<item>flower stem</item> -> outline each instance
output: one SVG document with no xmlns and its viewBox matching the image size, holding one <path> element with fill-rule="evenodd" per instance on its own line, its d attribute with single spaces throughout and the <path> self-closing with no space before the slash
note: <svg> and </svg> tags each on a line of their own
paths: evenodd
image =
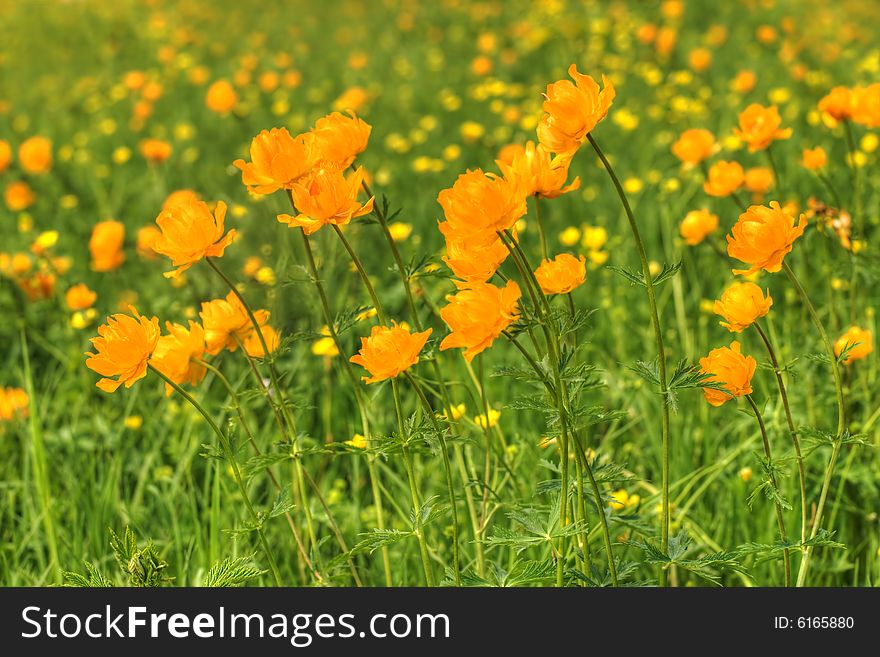
<svg viewBox="0 0 880 657">
<path fill-rule="evenodd" d="M 197 400 L 179 385 L 149 363 L 147 367 L 161 378 L 197 410 L 203 417 L 217 436 L 224 451 L 248 511 L 251 517 L 277 586 L 282 586 L 282 580 L 273 554 L 269 546 L 263 530 L 263 518 L 256 511 L 251 502 L 233 449 L 229 442 L 227 437 L 217 425 L 213 418 Z"/>
<path fill-rule="evenodd" d="M 535 211 L 536 223 L 538 227 L 539 237 L 541 247 L 542 259 L 548 259 L 548 252 L 547 243 L 544 225 L 540 207 L 540 197 L 536 195 L 535 198 Z"/>
<path fill-rule="evenodd" d="M 333 228 L 349 255 L 359 274 L 366 288 L 376 310 L 380 322 L 383 326 L 388 324 L 387 317 L 385 314 L 375 289 L 360 259 L 345 236 L 342 230 L 337 225 L 332 225 Z"/>
<path fill-rule="evenodd" d="M 661 549 L 665 554 L 668 550 L 669 524 L 669 477 L 670 425 L 669 396 L 665 349 L 659 315 L 652 278 L 646 253 L 638 226 L 623 188 L 611 165 L 597 143 L 592 134 L 588 134 L 588 139 L 602 162 L 617 192 L 627 217 L 641 264 L 658 355 L 658 367 L 661 398 L 662 479 L 661 486 L 662 509 L 661 526 Z M 667 585 L 667 572 L 661 568 L 659 574 L 659 582 L 662 587 Z"/>
<path fill-rule="evenodd" d="M 846 427 L 845 403 L 842 379 L 833 345 L 826 332 L 811 301 L 796 275 L 787 263 L 783 262 L 783 268 L 807 309 L 813 323 L 820 335 L 829 358 L 835 383 L 838 417 L 836 435 L 832 445 L 832 451 L 825 472 L 818 503 L 811 529 L 809 538 L 814 538 L 817 534 L 820 527 L 835 466 L 842 446 L 843 438 Z M 800 565 L 796 584 L 799 588 L 805 584 L 812 551 L 812 547 L 804 547 L 804 557 Z"/>
<path fill-rule="evenodd" d="M 770 445 L 764 421 L 761 413 L 758 407 L 750 395 L 745 395 L 746 399 L 751 407 L 759 426 L 763 444 L 765 456 L 767 460 L 768 475 L 770 483 L 773 487 L 778 497 L 779 494 L 778 483 L 774 473 Z M 775 504 L 776 516 L 781 538 L 784 544 L 788 542 L 781 502 L 776 499 Z M 786 588 L 791 586 L 791 573 L 790 550 L 786 547 L 783 552 L 784 570 L 784 579 Z"/>
<path fill-rule="evenodd" d="M 860 186 L 860 180 L 859 167 L 856 161 L 856 147 L 851 122 L 850 120 L 844 120 L 844 126 L 852 176 L 853 180 L 853 196 L 852 200 L 857 220 L 853 219 L 853 237 L 857 236 L 856 227 L 858 222 L 862 222 L 861 209 Z M 863 235 L 858 236 L 863 238 Z"/>
</svg>

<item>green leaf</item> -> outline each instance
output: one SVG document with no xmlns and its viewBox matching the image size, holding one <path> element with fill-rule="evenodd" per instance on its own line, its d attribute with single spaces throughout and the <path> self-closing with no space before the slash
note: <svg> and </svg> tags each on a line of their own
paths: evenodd
<svg viewBox="0 0 880 657">
<path fill-rule="evenodd" d="M 251 580 L 259 577 L 267 572 L 252 565 L 253 555 L 235 558 L 229 557 L 211 566 L 205 575 L 201 585 L 205 587 L 233 587 L 240 586 Z"/>
</svg>

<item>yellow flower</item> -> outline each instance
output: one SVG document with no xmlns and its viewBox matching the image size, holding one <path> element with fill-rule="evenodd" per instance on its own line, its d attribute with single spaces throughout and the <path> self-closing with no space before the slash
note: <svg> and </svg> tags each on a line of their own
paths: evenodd
<svg viewBox="0 0 880 657">
<path fill-rule="evenodd" d="M 766 316 L 773 302 L 768 290 L 766 297 L 756 284 L 749 282 L 735 282 L 728 287 L 722 295 L 720 300 L 716 300 L 713 307 L 713 312 L 725 319 L 720 324 L 732 332 L 741 332 L 750 326 L 760 317 Z"/>
<path fill-rule="evenodd" d="M 130 307 L 131 316 L 121 313 L 110 316 L 105 324 L 98 327 L 98 337 L 90 339 L 96 353 L 87 352 L 86 366 L 103 377 L 97 382 L 97 387 L 106 392 L 113 393 L 122 383 L 128 388 L 146 375 L 147 363 L 157 345 L 160 333 L 157 317 L 150 319 L 139 315 L 134 307 Z"/>
<path fill-rule="evenodd" d="M 364 449 L 368 446 L 368 442 L 364 436 L 356 432 L 351 439 L 344 442 L 344 444 L 348 445 L 357 449 Z"/>
<path fill-rule="evenodd" d="M 711 350 L 707 356 L 700 359 L 699 364 L 703 373 L 711 375 L 705 381 L 722 383 L 725 391 L 709 388 L 703 388 L 704 398 L 713 406 L 721 406 L 732 398 L 752 394 L 751 379 L 754 374 L 757 363 L 753 357 L 742 355 L 739 341 L 733 341 L 729 347 L 723 347 Z"/>
<path fill-rule="evenodd" d="M 606 244 L 608 235 L 606 228 L 599 226 L 585 226 L 582 230 L 581 245 L 585 248 L 592 251 L 598 251 Z"/>
<path fill-rule="evenodd" d="M 586 275 L 585 258 L 582 254 L 577 258 L 569 254 L 564 253 L 558 255 L 552 260 L 544 259 L 535 272 L 535 276 L 544 294 L 567 294 L 584 283 Z"/>
<path fill-rule="evenodd" d="M 156 220 L 161 233 L 151 245 L 152 250 L 170 258 L 175 269 L 164 274 L 167 278 L 175 278 L 203 258 L 208 257 L 222 257 L 226 248 L 235 238 L 237 232 L 233 229 L 224 235 L 224 222 L 226 211 L 226 203 L 218 201 L 213 215 L 205 201 L 191 200 L 186 202 L 179 203 L 160 213 Z"/>
<path fill-rule="evenodd" d="M 487 414 L 483 414 L 477 415 L 474 419 L 474 421 L 480 428 L 485 429 L 495 427 L 500 419 L 501 415 L 500 411 L 490 408 L 488 411 L 488 420 L 487 418 Z"/>
<path fill-rule="evenodd" d="M 250 148 L 251 163 L 240 159 L 234 161 L 233 165 L 242 171 L 242 181 L 252 193 L 263 195 L 272 193 L 280 189 L 290 189 L 310 172 L 317 159 L 317 150 L 315 146 L 315 137 L 307 133 L 292 137 L 285 127 L 261 131 L 252 141 Z"/>
<path fill-rule="evenodd" d="M 700 243 L 710 234 L 717 230 L 719 222 L 717 215 L 710 212 L 706 209 L 701 209 L 688 212 L 679 227 L 680 234 L 687 245 L 694 246 Z"/>
<path fill-rule="evenodd" d="M 185 383 L 196 386 L 204 377 L 207 369 L 199 362 L 203 357 L 206 351 L 204 330 L 202 326 L 190 320 L 188 328 L 178 324 L 166 322 L 166 328 L 170 334 L 159 337 L 149 364 L 179 386 Z M 166 395 L 171 395 L 173 391 L 172 386 L 166 382 Z"/>
<path fill-rule="evenodd" d="M 573 226 L 568 226 L 559 234 L 558 238 L 561 244 L 568 247 L 576 245 L 582 236 L 581 230 Z"/>
<path fill-rule="evenodd" d="M 729 255 L 750 265 L 750 269 L 740 270 L 732 270 L 734 274 L 748 275 L 763 269 L 771 273 L 780 271 L 785 256 L 792 250 L 794 241 L 803 235 L 806 225 L 806 216 L 801 214 L 797 225 L 793 216 L 780 206 L 778 202 L 772 201 L 769 206 L 752 206 L 742 213 L 727 238 Z"/>
<path fill-rule="evenodd" d="M 133 430 L 137 430 L 141 428 L 143 424 L 143 420 L 142 416 L 138 415 L 133 415 L 129 416 L 126 416 L 123 422 L 123 426 L 127 429 Z"/>
<path fill-rule="evenodd" d="M 834 349 L 835 355 L 839 357 L 849 346 L 849 349 L 843 362 L 847 363 L 864 358 L 873 352 L 873 340 L 871 331 L 863 329 L 857 326 L 852 326 L 835 342 Z"/>
<path fill-rule="evenodd" d="M 361 378 L 368 383 L 375 383 L 397 376 L 418 362 L 420 353 L 432 331 L 430 328 L 423 332 L 411 333 L 408 329 L 393 322 L 392 327 L 374 326 L 369 337 L 361 338 L 361 347 L 359 353 L 349 359 L 353 363 L 360 365 L 366 369 L 370 375 Z"/>
<path fill-rule="evenodd" d="M 395 241 L 403 241 L 407 240 L 413 231 L 413 227 L 411 224 L 400 222 L 392 222 L 388 227 L 390 234 Z"/>
<path fill-rule="evenodd" d="M 205 332 L 206 352 L 214 356 L 225 348 L 233 352 L 247 339 L 254 330 L 244 307 L 235 294 L 231 290 L 224 299 L 217 299 L 202 303 L 200 315 Z M 253 315 L 261 327 L 265 325 L 269 317 L 269 312 L 265 310 L 256 310 Z"/>
<path fill-rule="evenodd" d="M 452 332 L 444 338 L 440 345 L 441 350 L 452 348 L 465 348 L 464 358 L 469 362 L 478 354 L 487 349 L 504 330 L 519 317 L 518 304 L 521 292 L 517 282 L 510 280 L 503 289 L 487 283 L 455 283 L 459 288 L 458 294 L 448 297 L 449 303 L 440 312 L 442 318 L 450 328 Z"/>
<path fill-rule="evenodd" d="M 630 494 L 624 489 L 618 489 L 611 495 L 611 499 L 609 502 L 609 507 L 615 511 L 620 511 L 629 509 L 635 507 L 637 507 L 640 502 L 640 496 L 636 494 Z"/>
<path fill-rule="evenodd" d="M 373 198 L 368 199 L 366 203 L 361 204 L 357 198 L 361 190 L 364 173 L 364 168 L 360 168 L 347 177 L 342 171 L 334 169 L 320 169 L 306 185 L 294 183 L 291 189 L 291 195 L 299 214 L 295 216 L 284 214 L 278 215 L 277 220 L 291 227 L 301 227 L 306 234 L 310 235 L 325 225 L 343 226 L 349 223 L 352 219 L 370 213 L 373 207 Z"/>
<path fill-rule="evenodd" d="M 453 407 L 447 412 L 446 416 L 451 418 L 454 422 L 460 419 L 466 414 L 466 406 L 463 402 L 459 404 L 451 406 Z"/>
</svg>

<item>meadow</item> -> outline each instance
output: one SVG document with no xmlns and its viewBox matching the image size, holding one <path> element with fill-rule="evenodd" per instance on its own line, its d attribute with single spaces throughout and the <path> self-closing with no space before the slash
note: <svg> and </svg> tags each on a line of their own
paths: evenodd
<svg viewBox="0 0 880 657">
<path fill-rule="evenodd" d="M 643 1 L 246 2 L 179 0 L 0 2 L 0 576 L 0 586 L 875 586 L 880 580 L 880 399 L 875 341 L 880 211 L 880 2 L 870 0 Z"/>
</svg>

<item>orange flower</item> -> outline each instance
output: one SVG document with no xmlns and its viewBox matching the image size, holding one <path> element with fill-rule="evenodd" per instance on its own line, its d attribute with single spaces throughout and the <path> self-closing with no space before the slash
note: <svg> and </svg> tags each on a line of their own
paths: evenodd
<svg viewBox="0 0 880 657">
<path fill-rule="evenodd" d="M 11 162 L 12 158 L 12 150 L 10 144 L 4 140 L 0 140 L 0 173 L 6 170 Z"/>
<path fill-rule="evenodd" d="M 792 130 L 789 128 L 780 130 L 781 118 L 776 106 L 764 107 L 754 102 L 739 114 L 739 127 L 734 129 L 735 134 L 748 145 L 750 152 L 766 149 L 773 141 L 787 139 L 791 136 Z"/>
<path fill-rule="evenodd" d="M 747 93 L 755 87 L 757 83 L 757 76 L 753 71 L 747 70 L 743 70 L 738 72 L 731 84 L 731 88 L 735 91 L 742 94 Z"/>
<path fill-rule="evenodd" d="M 224 299 L 217 299 L 202 303 L 200 314 L 205 334 L 206 349 L 209 354 L 215 355 L 225 348 L 232 352 L 236 351 L 240 343 L 244 342 L 254 330 L 244 307 L 235 294 L 230 291 Z M 261 328 L 265 325 L 269 317 L 269 312 L 265 310 L 255 310 L 254 315 Z"/>
<path fill-rule="evenodd" d="M 218 80 L 211 84 L 206 93 L 206 105 L 212 112 L 223 114 L 230 112 L 236 105 L 238 101 L 238 95 L 228 80 Z"/>
<path fill-rule="evenodd" d="M 157 258 L 157 254 L 153 247 L 156 242 L 161 236 L 161 231 L 153 224 L 139 228 L 136 235 L 136 250 L 139 256 L 145 259 L 151 260 Z"/>
<path fill-rule="evenodd" d="M 707 356 L 700 359 L 699 363 L 702 372 L 713 375 L 707 378 L 707 382 L 720 382 L 729 394 L 723 391 L 710 388 L 703 388 L 704 395 L 709 404 L 713 406 L 720 406 L 732 398 L 752 394 L 751 380 L 756 368 L 756 360 L 750 356 L 742 356 L 739 341 L 733 341 L 729 347 L 723 347 L 711 350 Z"/>
<path fill-rule="evenodd" d="M 172 153 L 172 146 L 167 142 L 156 139 L 146 139 L 140 142 L 140 153 L 147 161 L 153 164 L 157 164 L 163 162 L 169 158 Z"/>
<path fill-rule="evenodd" d="M 880 83 L 875 83 L 865 87 L 859 86 L 854 89 L 853 94 L 853 103 L 852 118 L 854 122 L 861 124 L 867 127 L 873 128 L 880 127 Z"/>
<path fill-rule="evenodd" d="M 5 387 L 7 388 L 0 388 L 0 421 L 10 421 L 17 416 L 21 418 L 27 418 L 29 410 L 29 399 L 27 394 L 22 388 Z"/>
<path fill-rule="evenodd" d="M 576 177 L 569 186 L 565 186 L 571 157 L 561 157 L 551 158 L 551 154 L 540 144 L 536 147 L 533 141 L 529 141 L 519 151 L 513 154 L 509 163 L 500 160 L 496 162 L 504 175 L 506 179 L 517 181 L 523 193 L 528 196 L 532 195 L 551 199 L 580 188 L 580 180 Z"/>
<path fill-rule="evenodd" d="M 573 63 L 568 70 L 569 76 L 575 80 L 575 84 L 568 80 L 561 80 L 548 85 L 542 107 L 544 112 L 537 129 L 538 139 L 549 152 L 560 154 L 574 153 L 600 121 L 605 118 L 616 94 L 613 84 L 606 76 L 602 76 L 603 89 L 601 91 L 597 82 L 591 76 L 580 74 Z"/>
<path fill-rule="evenodd" d="M 804 149 L 802 157 L 802 165 L 809 170 L 817 170 L 825 167 L 827 163 L 827 155 L 825 151 L 822 147 L 817 147 L 813 149 Z"/>
<path fill-rule="evenodd" d="M 52 152 L 52 143 L 47 138 L 40 136 L 35 136 L 27 139 L 19 145 L 18 158 L 22 168 L 28 173 L 33 174 L 41 174 L 46 173 L 51 169 L 53 161 Z"/>
<path fill-rule="evenodd" d="M 565 252 L 556 256 L 553 260 L 544 259 L 535 271 L 535 276 L 544 294 L 564 294 L 572 291 L 584 283 L 586 275 L 585 258 L 582 254 L 579 259 Z"/>
<path fill-rule="evenodd" d="M 834 349 L 835 355 L 839 357 L 847 347 L 851 347 L 847 353 L 844 362 L 849 363 L 855 360 L 862 359 L 866 357 L 873 352 L 873 341 L 871 331 L 863 329 L 857 326 L 852 326 L 835 342 Z"/>
<path fill-rule="evenodd" d="M 28 184 L 22 181 L 16 181 L 9 184 L 5 189 L 4 198 L 6 204 L 10 211 L 17 212 L 25 209 L 31 206 L 36 198 L 34 193 Z"/>
<path fill-rule="evenodd" d="M 265 352 L 256 330 L 253 330 L 243 342 L 243 346 L 247 354 L 253 358 L 265 358 Z M 260 327 L 260 332 L 262 335 L 269 353 L 273 353 L 277 349 L 280 344 L 280 334 L 271 326 L 267 324 Z"/>
<path fill-rule="evenodd" d="M 94 227 L 89 243 L 89 247 L 92 259 L 92 270 L 99 272 L 106 272 L 115 270 L 125 261 L 125 255 L 122 249 L 126 229 L 122 223 L 114 220 L 108 220 L 97 223 Z"/>
<path fill-rule="evenodd" d="M 19 281 L 19 286 L 25 294 L 29 301 L 36 301 L 49 298 L 54 294 L 55 289 L 56 277 L 54 273 L 45 271 L 38 271 L 31 276 Z"/>
<path fill-rule="evenodd" d="M 744 185 L 746 189 L 756 196 L 763 196 L 773 185 L 774 181 L 774 177 L 772 169 L 765 167 L 754 167 L 745 171 Z"/>
<path fill-rule="evenodd" d="M 461 238 L 475 244 L 487 246 L 495 242 L 498 232 L 513 228 L 517 222 L 527 211 L 525 191 L 515 181 L 476 169 L 459 175 L 452 187 L 441 191 L 438 196 L 438 201 L 442 207 L 450 230 Z"/>
<path fill-rule="evenodd" d="M 233 165 L 242 171 L 242 181 L 252 193 L 264 195 L 272 193 L 280 189 L 291 189 L 293 185 L 309 173 L 315 163 L 316 157 L 313 135 L 307 133 L 292 137 L 284 127 L 261 131 L 251 142 L 250 151 L 251 163 L 240 159 L 234 161 Z"/>
<path fill-rule="evenodd" d="M 768 290 L 766 298 L 757 284 L 749 282 L 734 282 L 723 293 L 720 300 L 714 302 L 713 312 L 725 319 L 719 323 L 731 332 L 741 332 L 750 326 L 760 317 L 766 316 L 773 302 Z"/>
<path fill-rule="evenodd" d="M 680 224 L 679 228 L 680 234 L 687 245 L 694 246 L 700 243 L 710 234 L 717 230 L 719 223 L 718 216 L 705 209 L 689 211 Z"/>
<path fill-rule="evenodd" d="M 680 161 L 686 165 L 691 166 L 697 165 L 705 160 L 715 152 L 716 146 L 714 136 L 710 131 L 703 129 L 690 129 L 682 132 L 678 140 L 674 142 L 671 148 L 672 152 Z"/>
<path fill-rule="evenodd" d="M 361 339 L 361 347 L 358 354 L 351 357 L 349 361 L 365 368 L 371 376 L 361 378 L 367 383 L 375 383 L 397 376 L 419 362 L 419 355 L 432 331 L 430 328 L 423 332 L 412 333 L 407 329 L 392 321 L 392 327 L 373 326 L 369 337 Z"/>
<path fill-rule="evenodd" d="M 818 104 L 818 109 L 826 115 L 837 121 L 847 120 L 852 117 L 854 101 L 854 97 L 853 90 L 844 86 L 836 86 L 830 90 L 828 94 L 821 99 Z"/>
<path fill-rule="evenodd" d="M 85 284 L 81 283 L 69 288 L 65 294 L 65 300 L 66 304 L 71 311 L 85 310 L 93 306 L 97 297 L 96 293 L 90 289 Z"/>
<path fill-rule="evenodd" d="M 180 189 L 172 192 L 168 195 L 163 203 L 162 210 L 168 210 L 176 205 L 193 202 L 201 200 L 195 191 L 188 189 Z"/>
<path fill-rule="evenodd" d="M 237 233 L 233 228 L 224 236 L 224 222 L 226 210 L 226 203 L 218 201 L 213 215 L 206 202 L 191 200 L 162 211 L 155 221 L 162 233 L 151 246 L 154 251 L 171 259 L 173 265 L 176 269 L 165 273 L 166 277 L 175 278 L 204 257 L 222 257 L 227 246 L 232 243 Z"/>
<path fill-rule="evenodd" d="M 744 182 L 745 174 L 741 165 L 737 162 L 719 161 L 712 165 L 708 172 L 708 178 L 704 183 L 703 187 L 705 192 L 711 196 L 721 197 L 728 196 L 740 188 Z"/>
<path fill-rule="evenodd" d="M 357 155 L 366 149 L 372 128 L 369 124 L 357 117 L 353 111 L 348 111 L 349 117 L 338 112 L 334 112 L 318 120 L 311 132 L 314 136 L 316 148 L 320 154 L 321 159 L 341 169 L 349 167 L 354 161 Z"/>
<path fill-rule="evenodd" d="M 86 366 L 104 377 L 97 382 L 97 387 L 106 392 L 113 393 L 123 382 L 127 389 L 146 375 L 148 361 L 157 345 L 160 333 L 157 317 L 150 319 L 139 315 L 134 307 L 130 305 L 129 309 L 133 316 L 120 313 L 110 316 L 105 324 L 98 327 L 98 336 L 90 340 L 97 353 L 87 352 Z"/>
<path fill-rule="evenodd" d="M 159 337 L 149 363 L 176 384 L 181 385 L 185 383 L 196 385 L 203 379 L 206 373 L 206 367 L 199 362 L 203 357 L 206 350 L 204 329 L 197 322 L 189 321 L 189 328 L 166 321 L 166 328 L 170 334 Z M 166 395 L 172 395 L 173 387 L 166 382 Z"/>
<path fill-rule="evenodd" d="M 439 223 L 439 228 L 446 238 L 446 255 L 442 257 L 444 262 L 453 272 L 460 279 L 473 282 L 485 282 L 491 278 L 510 253 L 508 249 L 497 236 L 493 242 L 484 244 L 481 238 L 476 240 L 460 235 L 451 229 L 449 222 Z"/>
<path fill-rule="evenodd" d="M 301 227 L 308 236 L 323 226 L 331 224 L 338 226 L 346 225 L 354 218 L 370 213 L 373 207 L 373 197 L 362 205 L 357 199 L 362 187 L 364 172 L 362 166 L 348 176 L 342 171 L 335 169 L 321 169 L 304 185 L 296 182 L 291 189 L 291 197 L 299 213 L 296 217 L 286 214 L 278 215 L 277 220 L 291 227 Z"/>
<path fill-rule="evenodd" d="M 478 354 L 487 349 L 504 330 L 519 318 L 518 303 L 521 293 L 519 286 L 513 281 L 509 281 L 503 289 L 487 283 L 456 283 L 459 291 L 448 298 L 449 303 L 440 312 L 442 318 L 452 331 L 440 344 L 440 349 L 465 348 L 464 357 L 469 362 Z"/>
<path fill-rule="evenodd" d="M 733 270 L 734 274 L 750 275 L 762 269 L 772 273 L 780 271 L 785 255 L 791 251 L 794 241 L 802 235 L 806 226 L 806 217 L 802 213 L 796 226 L 793 216 L 779 206 L 779 202 L 773 201 L 769 207 L 753 205 L 740 215 L 732 230 L 732 235 L 727 236 L 729 255 L 750 265 L 748 270 Z"/>
</svg>

